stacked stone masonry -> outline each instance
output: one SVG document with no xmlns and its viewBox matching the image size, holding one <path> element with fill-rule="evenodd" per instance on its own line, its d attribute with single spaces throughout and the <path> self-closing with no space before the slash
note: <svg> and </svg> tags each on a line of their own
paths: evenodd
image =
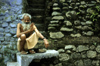
<svg viewBox="0 0 100 66">
<path fill-rule="evenodd" d="M 86 0 L 80 0 L 82 1 L 78 0 L 55 0 L 55 3 L 54 1 L 52 6 L 54 7 L 52 9 L 53 11 L 51 15 L 52 16 L 51 19 L 50 24 L 49 22 L 48 29 L 49 33 L 51 38 L 55 38 L 53 37 L 55 36 L 51 37 L 52 35 L 56 35 L 54 33 L 58 34 L 59 36 L 58 32 L 61 32 L 64 36 L 69 35 L 72 37 L 88 36 L 99 36 L 100 33 L 99 32 L 100 30 L 98 26 L 100 25 L 100 13 L 99 14 L 100 10 L 100 2 L 95 0 L 88 1 Z M 61 39 L 63 37 L 62 35 Z M 97 25 L 98 23 L 99 25 Z"/>
<path fill-rule="evenodd" d="M 49 59 L 43 59 L 45 62 L 41 65 L 46 66 L 46 65 L 51 66 L 100 66 L 100 37 L 99 39 L 100 35 L 100 1 L 98 0 L 45 0 L 41 3 L 45 2 L 45 4 L 44 5 L 38 4 L 42 7 L 37 7 L 40 8 L 45 6 L 45 10 L 42 15 L 45 15 L 41 17 L 44 18 L 44 21 L 42 25 L 43 27 L 43 32 L 45 28 L 45 30 L 48 34 L 49 35 L 45 37 L 47 37 L 50 44 L 50 47 L 47 49 L 54 49 L 60 52 L 59 57 L 59 58 L 53 59 L 56 61 L 52 62 L 50 60 L 54 58 Z M 16 43 L 17 39 L 15 36 L 16 32 L 17 23 L 21 22 L 21 18 L 20 18 L 22 14 L 22 9 L 25 12 L 29 12 L 24 10 L 27 8 L 25 5 L 25 4 L 29 5 L 27 3 L 23 1 L 25 3 L 23 4 L 22 5 L 22 0 L 0 0 L 0 65 L 5 66 L 6 63 L 12 61 L 16 61 L 15 55 L 17 52 L 17 46 L 16 48 L 17 41 Z M 38 47 L 44 48 L 43 41 L 39 41 L 41 42 L 38 45 Z M 48 64 L 45 63 L 46 61 L 47 60 Z M 32 4 L 35 6 L 37 6 L 38 5 Z M 41 18 L 40 16 L 36 18 Z M 38 21 L 38 23 L 42 23 L 40 22 Z M 40 28 L 42 27 L 40 26 L 39 26 Z M 34 15 L 33 13 L 32 15 Z M 40 20 L 41 22 L 41 19 Z"/>
<path fill-rule="evenodd" d="M 0 66 L 3 65 L 1 66 L 5 66 L 5 64 L 9 61 L 15 61 L 16 57 L 15 59 L 15 55 L 17 51 L 16 42 L 17 44 L 17 39 L 15 35 L 16 35 L 17 24 L 21 22 L 21 19 L 20 19 L 22 12 L 22 8 L 23 8 L 22 4 L 22 0 L 0 0 Z"/>
</svg>

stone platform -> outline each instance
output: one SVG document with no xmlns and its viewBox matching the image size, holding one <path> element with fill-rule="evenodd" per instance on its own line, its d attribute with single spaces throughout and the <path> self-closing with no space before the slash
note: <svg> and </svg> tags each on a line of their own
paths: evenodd
<svg viewBox="0 0 100 66">
<path fill-rule="evenodd" d="M 31 60 L 39 59 L 48 58 L 55 57 L 59 55 L 59 52 L 55 50 L 48 50 L 44 53 L 39 53 L 31 54 L 23 55 L 19 53 L 17 53 L 17 63 L 18 61 L 19 65 L 23 66 L 27 66 L 33 61 Z M 9 66 L 9 65 L 8 64 L 8 66 Z"/>
<path fill-rule="evenodd" d="M 7 62 L 7 66 L 22 66 L 17 62 Z"/>
</svg>

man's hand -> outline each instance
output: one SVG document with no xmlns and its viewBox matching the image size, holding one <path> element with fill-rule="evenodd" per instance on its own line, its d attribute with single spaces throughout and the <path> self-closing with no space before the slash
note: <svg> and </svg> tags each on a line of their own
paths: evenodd
<svg viewBox="0 0 100 66">
<path fill-rule="evenodd" d="M 30 31 L 34 31 L 35 30 L 34 25 L 34 23 L 32 23 L 30 27 Z"/>
<path fill-rule="evenodd" d="M 44 40 L 45 47 L 46 49 L 49 45 L 49 41 L 48 43 L 47 39 L 42 39 Z"/>
</svg>

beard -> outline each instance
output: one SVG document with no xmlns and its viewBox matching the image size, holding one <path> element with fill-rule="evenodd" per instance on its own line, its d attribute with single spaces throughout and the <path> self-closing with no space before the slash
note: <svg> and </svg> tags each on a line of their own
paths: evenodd
<svg viewBox="0 0 100 66">
<path fill-rule="evenodd" d="M 30 29 L 31 21 L 27 23 L 26 23 L 22 21 L 23 30 L 25 31 Z"/>
</svg>

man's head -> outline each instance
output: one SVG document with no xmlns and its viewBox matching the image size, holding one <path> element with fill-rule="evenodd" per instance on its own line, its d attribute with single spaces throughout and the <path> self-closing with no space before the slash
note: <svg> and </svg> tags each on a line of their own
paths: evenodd
<svg viewBox="0 0 100 66">
<path fill-rule="evenodd" d="M 30 14 L 26 13 L 25 12 L 22 16 L 22 21 L 27 24 L 31 22 L 31 18 L 32 18 Z"/>
<path fill-rule="evenodd" d="M 30 29 L 31 21 L 31 15 L 27 13 L 24 13 L 22 16 L 22 22 L 23 30 L 27 30 Z"/>
</svg>

